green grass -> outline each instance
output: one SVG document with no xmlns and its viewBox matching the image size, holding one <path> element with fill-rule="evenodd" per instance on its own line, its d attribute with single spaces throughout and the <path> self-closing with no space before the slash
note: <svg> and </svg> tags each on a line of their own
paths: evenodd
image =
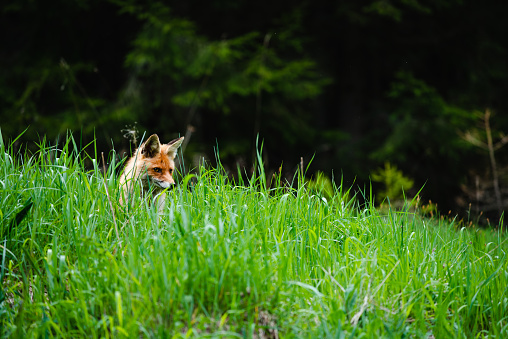
<svg viewBox="0 0 508 339">
<path fill-rule="evenodd" d="M 13 148 L 0 142 L 0 251 L 1 255 L 0 328 L 2 337 L 138 338 L 142 337 L 187 338 L 201 337 L 260 338 L 455 337 L 508 337 L 508 267 L 506 234 L 501 230 L 466 229 L 440 218 L 426 218 L 408 210 L 380 212 L 370 205 L 360 206 L 346 188 L 335 188 L 333 199 L 323 199 L 318 192 L 307 189 L 299 176 L 297 190 L 277 184 L 268 189 L 262 169 L 244 183 L 233 183 L 221 168 L 198 168 L 197 174 L 184 176 L 178 187 L 169 193 L 167 210 L 159 219 L 155 205 L 138 198 L 133 209 L 126 211 L 119 205 L 118 171 L 121 164 L 111 163 L 105 174 L 99 166 L 100 154 L 91 168 L 84 168 L 85 155 L 75 153 L 72 138 L 59 150 L 42 144 L 34 155 L 13 154 Z"/>
</svg>

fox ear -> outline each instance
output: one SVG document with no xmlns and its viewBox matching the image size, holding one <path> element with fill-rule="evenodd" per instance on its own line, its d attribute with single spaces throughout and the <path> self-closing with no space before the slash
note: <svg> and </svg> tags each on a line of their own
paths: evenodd
<svg viewBox="0 0 508 339">
<path fill-rule="evenodd" d="M 169 142 L 166 146 L 168 147 L 167 150 L 167 155 L 173 158 L 175 158 L 179 147 L 180 147 L 184 139 L 184 137 L 180 137 Z"/>
<path fill-rule="evenodd" d="M 156 134 L 152 134 L 147 140 L 141 147 L 141 153 L 146 156 L 146 157 L 151 158 L 160 153 L 160 142 L 158 137 Z"/>
</svg>

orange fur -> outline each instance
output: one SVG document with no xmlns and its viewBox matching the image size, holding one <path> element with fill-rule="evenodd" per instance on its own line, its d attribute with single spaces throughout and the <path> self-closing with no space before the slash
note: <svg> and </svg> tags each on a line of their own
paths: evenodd
<svg viewBox="0 0 508 339">
<path fill-rule="evenodd" d="M 120 177 L 120 184 L 122 188 L 122 196 L 119 202 L 123 205 L 125 200 L 131 196 L 136 185 L 141 185 L 142 193 L 151 192 L 154 198 L 159 196 L 158 202 L 159 212 L 164 208 L 165 194 L 165 190 L 170 189 L 175 183 L 173 176 L 174 167 L 175 167 L 174 159 L 177 155 L 177 151 L 183 141 L 184 137 L 176 139 L 167 144 L 160 144 L 159 137 L 155 134 L 147 139 L 134 153 L 127 163 Z"/>
</svg>

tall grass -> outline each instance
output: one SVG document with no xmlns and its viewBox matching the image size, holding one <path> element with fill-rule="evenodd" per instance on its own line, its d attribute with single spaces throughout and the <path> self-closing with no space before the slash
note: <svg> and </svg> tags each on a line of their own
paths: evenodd
<svg viewBox="0 0 508 339">
<path fill-rule="evenodd" d="M 88 338 L 147 337 L 285 338 L 408 337 L 508 337 L 508 281 L 507 238 L 503 229 L 489 230 L 459 228 L 454 222 L 436 218 L 428 219 L 406 209 L 380 212 L 370 204 L 360 206 L 345 187 L 336 187 L 333 199 L 324 199 L 319 192 L 307 189 L 301 173 L 295 177 L 297 189 L 282 185 L 276 176 L 270 185 L 261 166 L 241 185 L 231 180 L 222 168 L 198 168 L 196 173 L 183 176 L 178 187 L 169 193 L 167 210 L 159 217 L 155 204 L 137 197 L 132 209 L 126 210 L 118 204 L 120 192 L 117 179 L 120 165 L 111 153 L 105 171 L 101 156 L 79 153 L 71 137 L 59 148 L 40 144 L 36 154 L 14 154 L 13 147 L 0 142 L 0 246 L 1 260 L 0 323 L 3 337 L 84 337 Z M 84 168 L 85 159 L 93 160 L 91 168 Z"/>
</svg>

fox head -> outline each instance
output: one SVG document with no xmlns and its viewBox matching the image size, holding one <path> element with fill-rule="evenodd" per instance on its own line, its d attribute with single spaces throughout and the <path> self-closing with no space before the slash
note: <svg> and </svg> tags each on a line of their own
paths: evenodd
<svg viewBox="0 0 508 339">
<path fill-rule="evenodd" d="M 175 165 L 174 160 L 177 154 L 178 149 L 181 145 L 185 137 L 181 137 L 173 140 L 166 144 L 161 144 L 157 135 L 155 134 L 149 137 L 138 149 L 135 162 L 136 172 L 139 173 L 141 181 L 144 187 L 148 188 L 149 187 L 154 188 L 157 190 L 171 188 L 175 183 L 173 175 Z"/>
</svg>

